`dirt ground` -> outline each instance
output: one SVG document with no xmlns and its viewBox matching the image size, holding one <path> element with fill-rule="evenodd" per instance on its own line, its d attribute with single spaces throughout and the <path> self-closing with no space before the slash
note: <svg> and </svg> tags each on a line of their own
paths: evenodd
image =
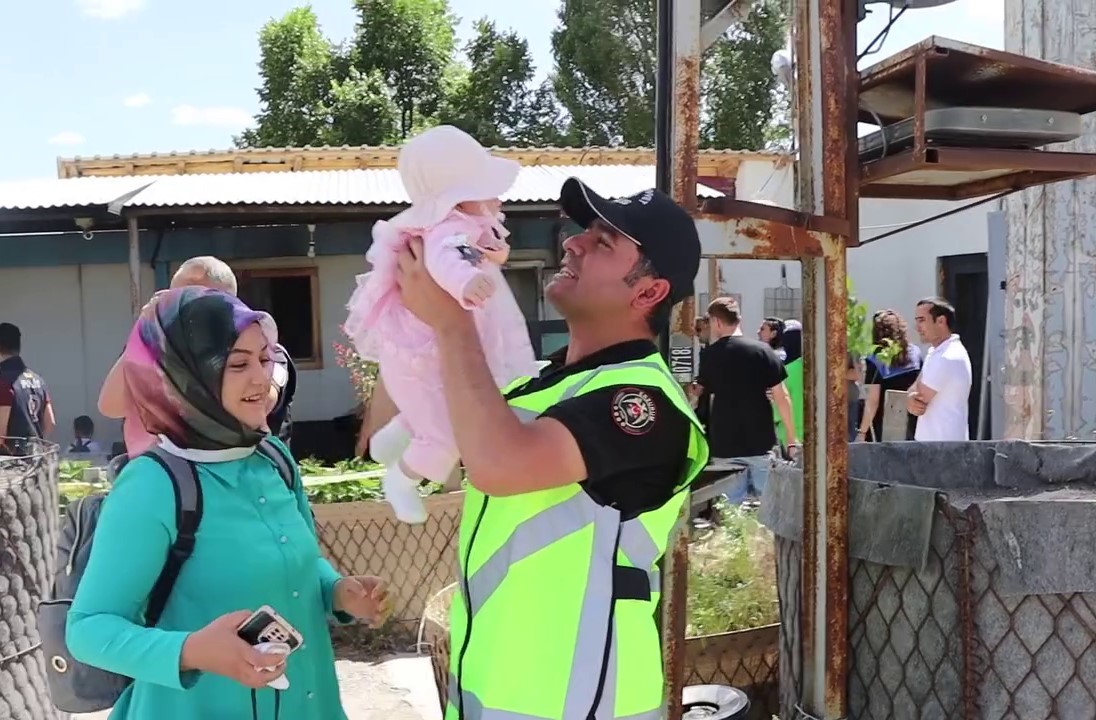
<svg viewBox="0 0 1096 720">
<path fill-rule="evenodd" d="M 342 659 L 336 661 L 336 670 L 340 682 L 343 705 L 349 720 L 441 720 L 441 714 L 429 657 L 412 655 L 393 655 L 374 662 Z M 109 711 L 90 715 L 74 716 L 73 720 L 107 720 Z"/>
</svg>

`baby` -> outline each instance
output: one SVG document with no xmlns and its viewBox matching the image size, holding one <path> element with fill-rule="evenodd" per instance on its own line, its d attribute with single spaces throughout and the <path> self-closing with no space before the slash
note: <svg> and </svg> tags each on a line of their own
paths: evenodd
<svg viewBox="0 0 1096 720">
<path fill-rule="evenodd" d="M 398 169 L 412 206 L 390 220 L 374 224 L 372 245 L 366 256 L 372 272 L 357 276 L 358 285 L 349 302 L 345 328 L 362 358 L 378 362 L 380 376 L 399 414 L 370 439 L 371 456 L 387 466 L 382 488 L 398 519 L 410 523 L 423 523 L 427 516 L 418 488 L 424 478 L 444 483 L 459 460 L 441 380 L 440 359 L 433 330 L 403 307 L 396 282 L 397 256 L 413 237 L 423 238 L 425 266 L 437 283 L 474 314 L 476 328 L 494 379 L 500 388 L 523 376 L 537 376 L 539 372 L 523 315 L 501 270 L 509 254 L 499 197 L 511 187 L 519 171 L 518 163 L 492 156 L 470 136 L 452 126 L 437 126 L 406 142 L 399 155 Z"/>
</svg>

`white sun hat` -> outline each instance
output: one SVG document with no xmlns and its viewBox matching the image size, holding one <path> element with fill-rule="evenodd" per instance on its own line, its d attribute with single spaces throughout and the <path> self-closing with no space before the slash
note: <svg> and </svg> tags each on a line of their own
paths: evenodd
<svg viewBox="0 0 1096 720">
<path fill-rule="evenodd" d="M 510 189 L 518 175 L 520 164 L 515 161 L 493 156 L 468 134 L 452 126 L 442 125 L 430 129 L 407 141 L 400 150 L 397 166 L 402 183 L 411 201 L 411 207 L 392 218 L 390 224 L 405 228 L 426 228 L 441 222 L 452 209 L 462 202 L 483 201 L 498 198 Z"/>
</svg>

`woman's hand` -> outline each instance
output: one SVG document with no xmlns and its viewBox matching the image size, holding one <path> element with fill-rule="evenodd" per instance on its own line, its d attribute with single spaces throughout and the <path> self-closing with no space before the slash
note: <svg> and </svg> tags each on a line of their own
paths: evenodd
<svg viewBox="0 0 1096 720">
<path fill-rule="evenodd" d="M 391 606 L 386 583 L 377 576 L 346 576 L 337 582 L 334 589 L 334 609 L 338 612 L 346 613 L 356 618 L 369 621 L 370 628 L 380 628 L 388 618 L 391 612 Z"/>
<path fill-rule="evenodd" d="M 251 611 L 241 610 L 219 617 L 200 630 L 188 636 L 183 646 L 180 669 L 184 671 L 194 670 L 211 673 L 232 679 L 246 687 L 257 689 L 265 686 L 272 680 L 285 673 L 285 655 L 260 653 L 237 636 L 237 628 L 252 615 Z M 258 667 L 275 667 L 274 671 L 259 671 Z"/>
</svg>

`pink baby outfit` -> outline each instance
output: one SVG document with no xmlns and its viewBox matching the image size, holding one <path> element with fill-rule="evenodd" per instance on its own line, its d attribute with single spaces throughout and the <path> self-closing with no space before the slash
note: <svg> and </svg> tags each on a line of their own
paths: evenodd
<svg viewBox="0 0 1096 720">
<path fill-rule="evenodd" d="M 423 132 L 403 144 L 397 163 L 401 181 L 412 203 L 389 221 L 374 224 L 373 243 L 366 257 L 373 271 L 358 277 L 358 286 L 348 303 L 349 315 L 344 327 L 361 357 L 378 363 L 381 379 L 399 414 L 369 438 L 371 455 L 387 467 L 381 486 L 397 518 L 408 523 L 425 523 L 426 513 L 418 488 L 423 478 L 445 483 L 459 459 L 441 377 L 441 363 L 434 331 L 405 308 L 397 286 L 398 254 L 414 237 L 423 239 L 425 267 L 437 283 L 473 313 L 475 326 L 494 380 L 500 388 L 519 377 L 539 374 L 524 318 L 501 270 L 509 252 L 499 206 L 521 170 L 517 162 L 493 156 L 474 139 L 456 127 L 440 125 Z"/>
<path fill-rule="evenodd" d="M 539 371 L 523 315 L 500 267 L 508 252 L 502 227 L 494 218 L 451 210 L 440 223 L 425 229 L 400 228 L 383 221 L 374 224 L 373 243 L 366 256 L 373 272 L 358 276 L 358 286 L 348 305 L 350 312 L 345 327 L 361 357 L 378 362 L 380 375 L 389 395 L 400 412 L 398 419 L 412 438 L 402 458 L 408 469 L 428 479 L 444 482 L 459 459 L 441 380 L 441 363 L 434 331 L 403 306 L 396 283 L 397 255 L 413 236 L 424 240 L 424 263 L 435 281 L 473 313 L 475 324 L 492 376 L 500 388 L 523 376 L 537 376 Z M 493 282 L 494 292 L 480 308 L 463 300 L 467 285 L 482 272 Z"/>
</svg>

